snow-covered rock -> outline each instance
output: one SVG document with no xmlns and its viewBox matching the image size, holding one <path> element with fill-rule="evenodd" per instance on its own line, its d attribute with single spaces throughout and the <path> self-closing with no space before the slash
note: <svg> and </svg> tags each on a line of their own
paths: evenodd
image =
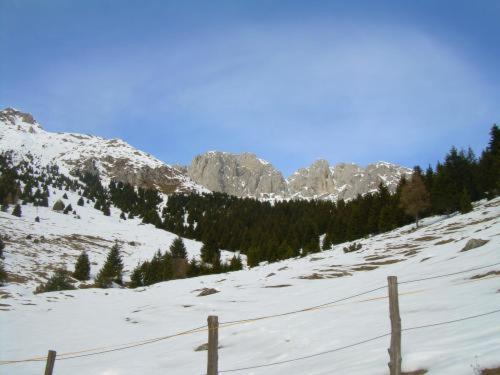
<svg viewBox="0 0 500 375">
<path fill-rule="evenodd" d="M 111 179 L 129 183 L 135 186 L 146 187 L 157 187 L 162 193 L 169 194 L 175 192 L 195 191 L 208 192 L 208 190 L 192 181 L 180 171 L 146 153 L 136 149 L 120 139 L 106 139 L 89 135 L 70 133 L 56 133 L 45 131 L 39 123 L 31 115 L 11 108 L 0 111 L 0 152 L 12 151 L 15 161 L 24 160 L 29 157 L 33 157 L 33 163 L 43 166 L 51 164 L 57 165 L 61 173 L 68 175 L 77 170 L 99 173 L 105 184 Z"/>
</svg>

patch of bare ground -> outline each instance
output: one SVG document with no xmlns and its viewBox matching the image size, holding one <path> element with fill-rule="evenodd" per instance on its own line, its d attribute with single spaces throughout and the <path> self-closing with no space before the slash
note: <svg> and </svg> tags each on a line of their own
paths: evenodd
<svg viewBox="0 0 500 375">
<path fill-rule="evenodd" d="M 12 296 L 11 294 L 5 291 L 1 290 L 0 291 L 0 299 L 4 299 L 11 298 Z"/>
<path fill-rule="evenodd" d="M 355 271 L 369 271 L 374 270 L 378 268 L 378 266 L 370 266 L 364 265 L 366 266 L 353 267 L 352 270 Z"/>
<path fill-rule="evenodd" d="M 431 236 L 422 236 L 424 237 L 416 238 L 415 241 L 423 242 L 430 241 L 431 241 L 439 239 L 439 237 Z"/>
<path fill-rule="evenodd" d="M 283 271 L 289 268 L 286 266 L 279 268 L 278 271 Z"/>
<path fill-rule="evenodd" d="M 7 272 L 7 279 L 9 283 L 12 283 L 23 284 L 25 283 L 30 280 L 28 278 L 24 276 L 11 273 Z"/>
<path fill-rule="evenodd" d="M 203 288 L 199 294 L 197 295 L 198 297 L 207 296 L 212 294 L 219 293 L 219 291 L 215 289 L 211 288 Z"/>
<path fill-rule="evenodd" d="M 495 207 L 500 205 L 500 200 L 496 200 L 498 201 L 492 202 L 485 204 L 485 207 Z"/>
<path fill-rule="evenodd" d="M 313 273 L 313 274 L 305 276 L 300 276 L 297 278 L 302 279 L 310 280 L 325 279 L 326 277 L 326 276 L 322 274 L 317 273 Z"/>
<path fill-rule="evenodd" d="M 413 244 L 399 244 L 401 245 L 396 245 L 390 246 L 389 245 L 388 250 L 393 250 L 406 249 L 419 248 L 419 245 Z"/>
<path fill-rule="evenodd" d="M 422 259 L 419 261 L 422 262 L 429 260 L 427 259 L 431 259 L 431 257 L 426 257 Z"/>
<path fill-rule="evenodd" d="M 418 370 L 406 372 L 401 372 L 401 375 L 423 375 L 427 373 L 429 371 L 425 369 L 420 369 Z"/>
<path fill-rule="evenodd" d="M 408 251 L 404 253 L 403 254 L 403 255 L 408 257 L 413 256 L 419 253 L 417 250 L 411 250 L 409 251 Z"/>
<path fill-rule="evenodd" d="M 449 239 L 439 241 L 434 244 L 435 246 L 442 245 L 455 241 L 455 239 L 451 238 Z"/>
<path fill-rule="evenodd" d="M 483 219 L 470 222 L 469 225 L 481 224 L 482 223 L 490 221 L 496 219 L 496 217 L 488 217 Z"/>
<path fill-rule="evenodd" d="M 280 288 L 293 286 L 290 284 L 279 284 L 277 285 L 270 285 L 263 287 L 266 288 Z"/>
<path fill-rule="evenodd" d="M 321 260 L 325 259 L 322 257 L 311 257 L 310 260 L 311 262 Z"/>
<path fill-rule="evenodd" d="M 384 259 L 388 257 L 390 257 L 390 255 L 371 255 L 364 258 L 364 259 L 368 261 L 372 261 Z"/>
<path fill-rule="evenodd" d="M 478 274 L 471 277 L 469 278 L 472 279 L 479 279 L 484 278 L 489 276 L 500 275 L 500 271 L 489 271 L 489 272 L 482 274 Z"/>
<path fill-rule="evenodd" d="M 486 369 L 482 369 L 480 374 L 483 375 L 500 375 L 500 367 L 495 367 L 497 368 Z"/>
</svg>

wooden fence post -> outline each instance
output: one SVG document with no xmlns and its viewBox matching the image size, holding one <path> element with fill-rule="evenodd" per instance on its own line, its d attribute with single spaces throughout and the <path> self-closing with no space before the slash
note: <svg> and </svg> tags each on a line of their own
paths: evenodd
<svg viewBox="0 0 500 375">
<path fill-rule="evenodd" d="M 388 350 L 390 358 L 390 362 L 388 364 L 390 371 L 390 375 L 401 375 L 401 364 L 402 360 L 401 353 L 401 320 L 399 310 L 397 276 L 388 276 L 388 282 L 389 302 L 391 325 L 391 340 L 390 347 Z"/>
<path fill-rule="evenodd" d="M 53 373 L 54 366 L 56 357 L 56 351 L 53 350 L 49 350 L 48 353 L 45 371 L 44 375 L 52 375 Z"/>
<path fill-rule="evenodd" d="M 207 368 L 207 375 L 218 375 L 218 329 L 219 325 L 217 316 L 209 316 L 207 320 L 208 322 L 208 345 Z"/>
</svg>

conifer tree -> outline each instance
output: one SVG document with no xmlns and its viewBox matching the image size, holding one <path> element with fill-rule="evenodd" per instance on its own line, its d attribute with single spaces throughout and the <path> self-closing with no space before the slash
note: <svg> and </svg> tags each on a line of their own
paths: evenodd
<svg viewBox="0 0 500 375">
<path fill-rule="evenodd" d="M 110 208 L 108 205 L 104 205 L 102 208 L 102 211 L 105 216 L 109 216 L 111 215 Z"/>
<path fill-rule="evenodd" d="M 218 247 L 216 242 L 212 240 L 207 240 L 207 241 L 203 243 L 203 245 L 201 249 L 201 256 L 202 260 L 206 263 L 211 263 L 218 258 L 219 260 L 220 258 L 220 251 Z"/>
<path fill-rule="evenodd" d="M 126 217 L 124 212 L 122 211 L 120 215 L 120 219 L 125 220 L 126 220 Z"/>
<path fill-rule="evenodd" d="M 242 269 L 243 268 L 241 259 L 239 255 L 238 256 L 234 255 L 231 260 L 229 265 L 229 269 L 232 271 L 237 271 Z"/>
<path fill-rule="evenodd" d="M 7 281 L 7 274 L 4 268 L 4 266 L 3 262 L 0 262 L 0 286 L 3 286 Z"/>
<path fill-rule="evenodd" d="M 143 280 L 143 274 L 144 266 L 139 264 L 133 269 L 131 276 L 131 280 L 129 286 L 129 287 L 134 288 L 139 287 L 144 285 Z"/>
<path fill-rule="evenodd" d="M 0 236 L 0 259 L 3 259 L 3 251 L 5 247 L 5 244 L 2 238 Z"/>
<path fill-rule="evenodd" d="M 90 276 L 90 265 L 89 258 L 86 252 L 82 250 L 82 252 L 77 259 L 75 266 L 75 269 L 73 273 L 73 277 L 81 281 L 89 280 Z"/>
<path fill-rule="evenodd" d="M 118 244 L 115 243 L 112 247 L 109 252 L 105 263 L 103 267 L 99 272 L 96 278 L 96 285 L 102 288 L 107 288 L 111 286 L 113 282 L 122 285 L 122 277 L 123 265 L 122 258 L 120 254 L 120 250 Z"/>
<path fill-rule="evenodd" d="M 169 249 L 171 254 L 173 258 L 187 259 L 187 253 L 186 248 L 183 241 L 181 237 L 176 237 L 173 241 Z"/>
<path fill-rule="evenodd" d="M 62 197 L 64 199 L 68 199 L 67 193 L 64 193 Z"/>
<path fill-rule="evenodd" d="M 12 212 L 12 215 L 17 217 L 21 217 L 22 215 L 21 206 L 18 204 L 16 204 Z"/>
<path fill-rule="evenodd" d="M 430 205 L 429 193 L 428 192 L 419 173 L 413 173 L 411 180 L 403 186 L 401 193 L 400 202 L 406 213 L 414 217 L 417 229 L 419 225 L 419 214 L 426 210 Z"/>
<path fill-rule="evenodd" d="M 84 206 L 84 201 L 83 197 L 80 197 L 78 201 L 77 200 L 77 205 L 80 206 Z"/>
<path fill-rule="evenodd" d="M 67 270 L 65 269 L 58 269 L 49 279 L 46 283 L 42 283 L 36 288 L 35 293 L 41 293 L 54 291 L 69 290 L 76 289 L 72 284 L 71 279 Z"/>
<path fill-rule="evenodd" d="M 471 201 L 470 196 L 467 190 L 464 187 L 460 200 L 460 212 L 463 214 L 473 211 L 471 210 L 473 209 Z"/>
</svg>

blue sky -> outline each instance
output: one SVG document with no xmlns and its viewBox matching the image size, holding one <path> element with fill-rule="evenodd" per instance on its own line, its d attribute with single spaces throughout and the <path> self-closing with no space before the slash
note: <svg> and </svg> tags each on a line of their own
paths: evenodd
<svg viewBox="0 0 500 375">
<path fill-rule="evenodd" d="M 218 1 L 0 0 L 0 107 L 12 106 L 31 113 L 47 130 L 80 132 L 121 138 L 169 163 L 188 164 L 196 154 L 211 150 L 238 152 L 250 151 L 271 162 L 286 175 L 323 157 L 333 163 L 345 161 L 363 164 L 384 160 L 409 166 L 434 164 L 453 146 L 472 147 L 477 153 L 486 145 L 491 124 L 500 122 L 500 2 L 495 0 L 467 1 Z"/>
</svg>

